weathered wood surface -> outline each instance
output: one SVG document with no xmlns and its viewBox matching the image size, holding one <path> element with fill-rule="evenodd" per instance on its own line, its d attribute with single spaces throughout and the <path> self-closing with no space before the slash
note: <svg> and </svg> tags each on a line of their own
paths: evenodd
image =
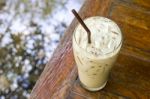
<svg viewBox="0 0 150 99">
<path fill-rule="evenodd" d="M 103 90 L 94 93 L 86 90 L 81 87 L 77 75 L 77 70 L 74 59 L 72 51 L 72 34 L 76 25 L 77 25 L 77 21 L 75 18 L 66 31 L 59 45 L 55 51 L 52 58 L 47 64 L 43 72 L 32 91 L 31 95 L 31 99 L 150 99 L 150 0 L 86 0 L 79 12 L 82 18 L 99 15 L 97 16 L 103 16 L 108 17 L 116 21 L 120 27 L 123 33 L 124 39 L 123 48 L 122 46 L 121 52 L 117 61 L 114 67 L 111 72 L 109 80 L 106 86 Z"/>
</svg>

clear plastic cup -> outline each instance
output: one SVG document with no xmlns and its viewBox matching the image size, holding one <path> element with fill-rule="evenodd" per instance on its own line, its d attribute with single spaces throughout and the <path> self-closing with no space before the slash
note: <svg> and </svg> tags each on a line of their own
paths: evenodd
<svg viewBox="0 0 150 99">
<path fill-rule="evenodd" d="M 106 83 L 107 83 L 108 79 L 111 69 L 113 66 L 117 58 L 119 52 L 122 45 L 122 35 L 120 30 L 121 39 L 120 42 L 116 43 L 118 44 L 111 52 L 107 53 L 99 54 L 100 55 L 95 55 L 95 53 L 91 53 L 86 50 L 80 46 L 76 38 L 76 33 L 82 31 L 78 28 L 82 26 L 79 24 L 74 31 L 72 41 L 73 39 L 73 51 L 76 63 L 78 69 L 78 73 L 81 84 L 83 87 L 90 91 L 97 91 L 105 87 Z M 85 24 L 88 19 L 92 19 L 94 20 L 96 18 L 102 19 L 103 18 L 114 23 L 113 25 L 118 29 L 119 28 L 117 24 L 113 21 L 109 19 L 103 17 L 99 17 L 97 16 L 95 17 L 91 17 L 84 20 Z M 94 27 L 92 29 L 96 29 L 98 28 Z M 91 28 L 92 27 L 87 27 L 90 29 L 91 31 Z M 100 23 L 96 23 L 94 24 L 98 24 Z M 87 24 L 86 24 L 87 26 L 89 25 Z M 80 36 L 82 36 L 81 34 Z"/>
</svg>

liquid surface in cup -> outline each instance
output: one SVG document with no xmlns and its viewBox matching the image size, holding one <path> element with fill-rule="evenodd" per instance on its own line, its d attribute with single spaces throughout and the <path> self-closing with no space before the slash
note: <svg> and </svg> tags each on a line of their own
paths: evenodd
<svg viewBox="0 0 150 99">
<path fill-rule="evenodd" d="M 114 63 L 116 59 L 121 46 L 122 39 L 122 35 L 118 25 L 111 20 L 103 17 L 92 17 L 85 20 L 84 21 L 88 28 L 90 29 L 91 33 L 91 44 L 88 43 L 87 34 L 83 27 L 80 25 L 78 25 L 74 33 L 73 38 L 73 47 L 75 59 L 78 67 L 78 71 L 80 80 L 84 85 L 90 88 L 97 88 L 101 86 L 105 83 L 106 83 L 108 78 L 109 72 Z"/>
</svg>

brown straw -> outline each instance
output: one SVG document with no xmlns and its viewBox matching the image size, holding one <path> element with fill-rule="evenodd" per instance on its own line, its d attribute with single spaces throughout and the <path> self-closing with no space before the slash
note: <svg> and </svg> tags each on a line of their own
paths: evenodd
<svg viewBox="0 0 150 99">
<path fill-rule="evenodd" d="M 79 22 L 83 27 L 86 31 L 88 36 L 88 42 L 90 45 L 91 41 L 91 39 L 90 35 L 91 37 L 91 32 L 85 24 L 81 18 L 75 10 L 73 8 L 72 12 L 75 16 Z"/>
</svg>

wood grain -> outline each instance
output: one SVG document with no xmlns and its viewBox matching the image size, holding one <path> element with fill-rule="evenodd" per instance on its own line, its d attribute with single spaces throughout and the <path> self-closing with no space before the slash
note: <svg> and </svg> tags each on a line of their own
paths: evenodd
<svg viewBox="0 0 150 99">
<path fill-rule="evenodd" d="M 149 10 L 150 8 L 150 0 L 120 0 L 128 3 L 130 3 L 130 5 L 136 5 L 142 9 Z"/>
<path fill-rule="evenodd" d="M 150 4 L 149 0 L 86 0 L 79 12 L 80 15 L 83 19 L 92 16 L 104 16 L 113 19 L 120 27 L 122 31 L 124 39 L 122 48 L 117 61 L 111 72 L 111 74 L 107 84 L 105 88 L 99 91 L 95 92 L 90 92 L 81 87 L 79 81 L 77 74 L 77 70 L 74 59 L 72 49 L 72 34 L 77 24 L 77 20 L 75 18 L 68 28 L 65 33 L 59 45 L 55 51 L 53 56 L 47 64 L 43 72 L 32 91 L 30 99 L 150 99 L 150 41 Z"/>
<path fill-rule="evenodd" d="M 110 15 L 111 19 L 115 20 L 119 25 L 121 28 L 123 32 L 124 40 L 125 45 L 129 45 L 136 48 L 140 49 L 149 53 L 150 53 L 150 39 L 149 41 L 150 35 L 150 17 L 149 19 L 150 15 L 150 11 L 141 10 L 137 9 L 132 9 L 136 7 L 132 6 L 128 6 L 128 4 L 124 3 L 120 3 L 118 4 L 114 4 L 111 13 L 110 11 Z M 148 46 L 145 46 L 146 45 Z"/>
<path fill-rule="evenodd" d="M 118 94 L 113 93 L 109 91 L 101 90 L 102 91 L 92 92 L 88 91 L 82 87 L 81 86 L 78 78 L 75 82 L 73 88 L 72 86 L 71 94 L 68 96 L 72 98 L 69 99 L 78 99 L 79 98 L 77 98 L 75 98 L 79 96 L 83 98 L 80 98 L 79 99 L 83 99 L 85 98 L 86 99 L 128 99 L 128 97 L 122 95 L 122 96 Z"/>
</svg>

